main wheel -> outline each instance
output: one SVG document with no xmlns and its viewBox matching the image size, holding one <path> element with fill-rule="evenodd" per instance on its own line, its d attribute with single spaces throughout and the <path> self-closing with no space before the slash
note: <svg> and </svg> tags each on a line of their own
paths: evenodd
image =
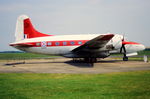
<svg viewBox="0 0 150 99">
<path fill-rule="evenodd" d="M 88 63 L 93 63 L 97 62 L 97 59 L 95 58 L 84 58 L 84 61 Z"/>
</svg>

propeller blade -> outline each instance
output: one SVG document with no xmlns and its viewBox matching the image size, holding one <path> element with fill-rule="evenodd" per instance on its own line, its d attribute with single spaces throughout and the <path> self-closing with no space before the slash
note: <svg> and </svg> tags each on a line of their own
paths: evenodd
<svg viewBox="0 0 150 99">
<path fill-rule="evenodd" d="M 126 55 L 126 50 L 124 42 L 124 36 L 123 34 L 122 45 L 120 49 L 120 53 L 122 53 Z"/>
<path fill-rule="evenodd" d="M 123 58 L 124 61 L 128 61 L 128 58 L 126 54 L 126 50 L 125 46 L 127 43 L 125 41 L 124 36 L 123 34 L 122 45 L 120 49 L 120 53 L 122 53 L 124 55 Z"/>
<path fill-rule="evenodd" d="M 120 49 L 120 53 L 126 53 L 126 49 L 124 44 L 123 43 Z"/>
<path fill-rule="evenodd" d="M 126 54 L 126 50 L 125 45 L 122 46 L 124 53 L 125 54 Z"/>
</svg>

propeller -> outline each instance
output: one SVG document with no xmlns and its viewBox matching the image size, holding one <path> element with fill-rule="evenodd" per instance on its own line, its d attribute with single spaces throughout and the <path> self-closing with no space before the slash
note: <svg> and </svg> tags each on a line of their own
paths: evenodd
<svg viewBox="0 0 150 99">
<path fill-rule="evenodd" d="M 120 53 L 124 53 L 122 54 L 124 55 L 123 60 L 126 61 L 128 60 L 128 56 L 127 58 L 126 53 L 125 42 L 124 37 L 123 35 L 122 44 L 122 45 L 120 49 Z"/>
<path fill-rule="evenodd" d="M 122 45 L 120 49 L 120 53 L 125 53 L 126 55 L 126 50 L 124 42 L 125 40 L 124 41 L 124 37 L 123 35 L 122 44 Z"/>
</svg>

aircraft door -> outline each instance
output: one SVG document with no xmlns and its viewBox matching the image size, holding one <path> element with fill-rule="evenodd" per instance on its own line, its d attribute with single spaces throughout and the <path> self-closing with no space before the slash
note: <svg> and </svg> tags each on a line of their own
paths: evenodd
<svg viewBox="0 0 150 99">
<path fill-rule="evenodd" d="M 46 41 L 42 41 L 41 44 L 41 48 L 43 49 L 47 48 L 47 46 Z"/>
</svg>

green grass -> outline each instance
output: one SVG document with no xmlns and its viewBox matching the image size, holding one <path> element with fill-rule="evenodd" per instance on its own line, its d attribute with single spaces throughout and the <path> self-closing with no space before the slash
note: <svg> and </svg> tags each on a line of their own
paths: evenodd
<svg viewBox="0 0 150 99">
<path fill-rule="evenodd" d="M 146 50 L 138 52 L 138 57 L 134 56 L 133 57 L 129 57 L 128 56 L 129 60 L 134 61 L 143 61 L 143 56 L 146 55 L 148 56 L 148 61 L 150 61 L 150 56 L 149 58 L 150 54 L 150 50 Z M 121 60 L 123 56 L 123 54 L 112 54 L 112 56 L 117 56 L 119 57 L 114 57 L 114 59 L 120 59 Z M 140 57 L 139 58 L 139 56 L 140 56 Z"/>
<path fill-rule="evenodd" d="M 123 99 L 149 99 L 150 97 L 150 71 L 137 71 L 135 72 L 114 73 L 106 74 L 34 74 L 30 73 L 28 74 L 12 73 L 1 73 L 0 76 L 0 98 L 3 99 L 11 99 L 9 98 L 16 99 L 28 99 L 26 98 L 33 99 Z"/>
<path fill-rule="evenodd" d="M 4 60 L 9 59 L 7 60 L 11 59 L 9 60 L 18 59 L 28 59 L 41 58 L 46 58 L 55 57 L 57 56 L 47 55 L 36 54 L 30 53 L 0 53 L 0 60 Z"/>
<path fill-rule="evenodd" d="M 129 60 L 132 61 L 144 61 L 143 57 L 129 57 Z M 150 61 L 150 57 L 148 57 L 148 61 Z"/>
<path fill-rule="evenodd" d="M 131 61 L 144 61 L 143 57 L 128 57 L 128 60 Z M 122 57 L 115 57 L 112 59 L 119 60 L 123 60 Z M 150 61 L 150 57 L 148 57 L 148 61 Z"/>
<path fill-rule="evenodd" d="M 23 59 L 29 59 L 42 58 L 47 58 L 56 57 L 58 56 L 48 55 L 35 54 L 31 53 L 0 53 L 0 60 L 7 60 L 20 59 L 20 60 Z M 144 51 L 139 52 L 139 55 L 143 56 L 144 55 L 150 55 L 150 51 L 148 50 Z M 122 54 L 112 54 L 115 56 L 122 56 Z M 143 58 L 137 58 L 137 60 L 143 60 Z M 134 58 L 130 58 L 131 60 Z"/>
<path fill-rule="evenodd" d="M 150 55 L 150 50 L 144 50 L 146 51 L 141 51 L 137 53 L 140 55 Z"/>
<path fill-rule="evenodd" d="M 149 56 L 150 54 L 150 50 L 146 50 L 138 52 L 139 57 L 140 56 L 147 55 Z M 118 56 L 122 56 L 124 54 L 113 54 L 111 55 Z"/>
</svg>

